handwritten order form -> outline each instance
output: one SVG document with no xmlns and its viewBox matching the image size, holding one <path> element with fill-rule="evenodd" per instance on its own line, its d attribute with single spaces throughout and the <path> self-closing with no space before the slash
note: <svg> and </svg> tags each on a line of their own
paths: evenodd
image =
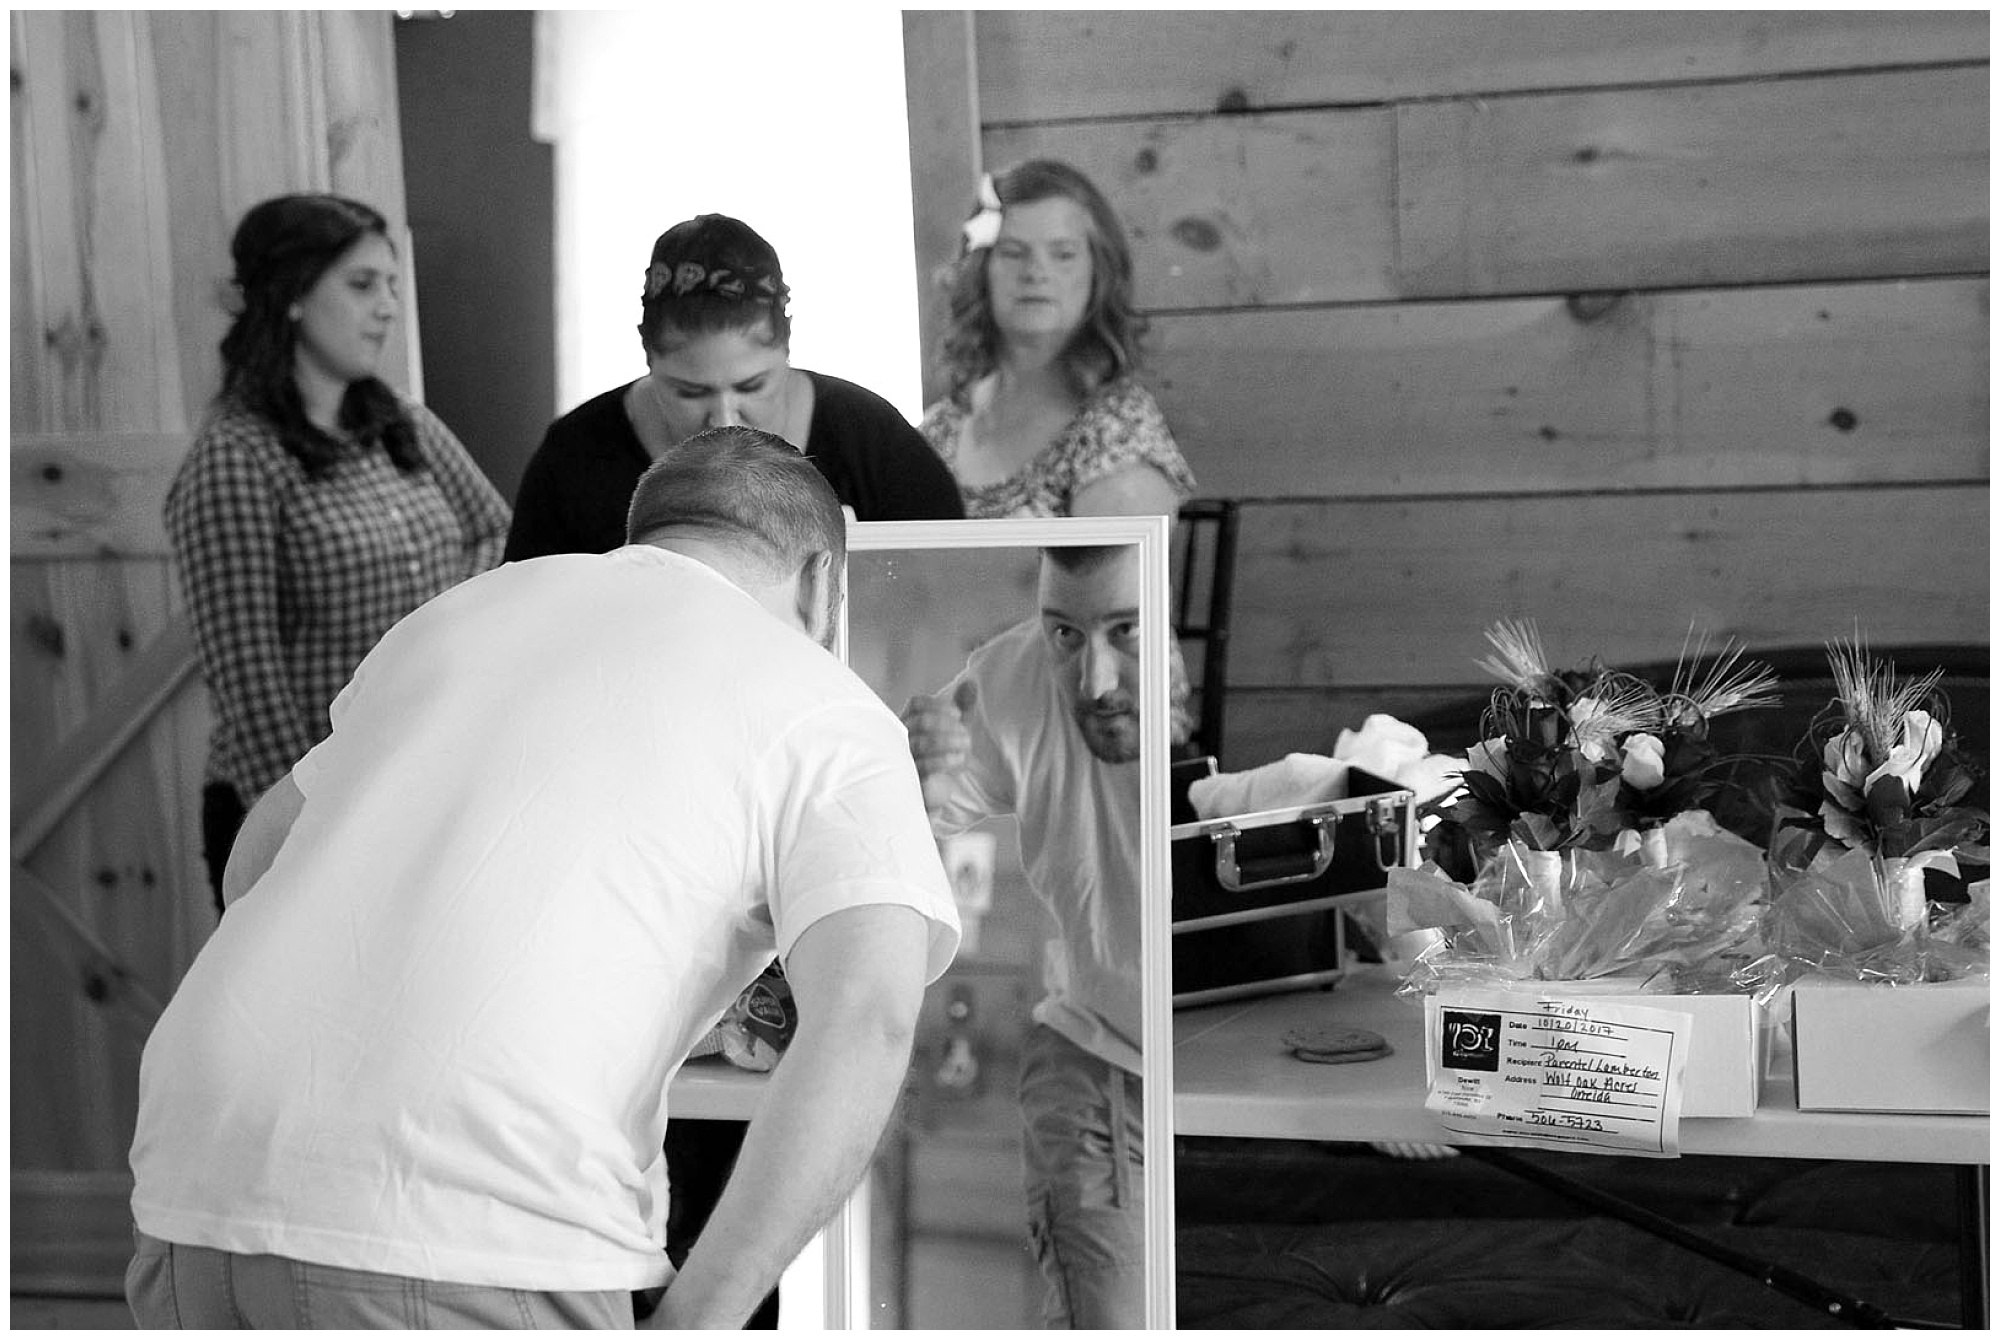
<svg viewBox="0 0 2000 1340">
<path fill-rule="evenodd" d="M 1573 998 L 1471 990 L 1442 992 L 1425 1003 L 1432 1080 L 1427 1105 L 1442 1126 L 1469 1141 L 1670 1157 L 1678 1154 L 1678 1124 L 1690 1022 L 1686 1015 L 1667 1010 Z"/>
</svg>

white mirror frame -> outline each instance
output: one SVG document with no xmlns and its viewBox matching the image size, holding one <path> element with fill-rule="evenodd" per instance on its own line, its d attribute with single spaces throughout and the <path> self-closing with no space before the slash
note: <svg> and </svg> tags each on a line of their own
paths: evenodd
<svg viewBox="0 0 2000 1340">
<path fill-rule="evenodd" d="M 1168 788 L 1169 618 L 1168 520 L 1167 516 L 956 521 L 851 522 L 848 527 L 849 551 L 1044 547 L 1078 545 L 1138 545 L 1141 564 L 1141 609 L 1156 614 L 1140 623 L 1144 702 L 1156 705 L 1141 718 L 1142 756 L 1150 762 L 1141 779 L 1142 997 L 1142 1049 L 1144 1061 L 1145 1316 L 1148 1330 L 1171 1329 L 1174 1323 L 1173 1108 Z M 867 1329 L 871 1312 L 866 1197 L 851 1197 L 821 1235 L 825 1325 L 828 1330 Z M 834 652 L 848 662 L 847 622 L 844 606 Z"/>
</svg>

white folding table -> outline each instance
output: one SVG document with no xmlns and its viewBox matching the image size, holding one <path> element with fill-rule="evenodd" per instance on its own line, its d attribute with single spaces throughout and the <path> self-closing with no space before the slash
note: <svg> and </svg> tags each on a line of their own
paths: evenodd
<svg viewBox="0 0 2000 1340">
<path fill-rule="evenodd" d="M 1382 967 L 1362 967 L 1328 990 L 1307 990 L 1176 1011 L 1173 1065 L 1176 1136 L 1231 1136 L 1354 1142 L 1461 1143 L 1427 1112 L 1421 1000 L 1396 996 L 1397 975 Z M 1679 1130 L 1682 1153 L 1834 1160 L 1885 1161 L 1957 1165 L 1961 1184 L 1961 1276 L 1967 1325 L 1986 1325 L 1989 1120 L 1987 1116 L 1800 1112 L 1789 1073 L 1766 1077 L 1755 1117 L 1682 1119 Z M 1368 1028 L 1389 1040 L 1394 1052 L 1378 1060 L 1342 1065 L 1308 1064 L 1292 1058 L 1281 1039 L 1291 1027 L 1331 1024 Z"/>
</svg>

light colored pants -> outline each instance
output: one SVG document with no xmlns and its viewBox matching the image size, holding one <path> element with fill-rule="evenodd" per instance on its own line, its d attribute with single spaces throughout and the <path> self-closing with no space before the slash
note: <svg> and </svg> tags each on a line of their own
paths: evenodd
<svg viewBox="0 0 2000 1340">
<path fill-rule="evenodd" d="M 1024 1126 L 1025 1179 L 1032 1241 L 1048 1290 L 1043 1319 L 1049 1328 L 1140 1329 L 1144 1327 L 1144 1255 L 1142 1080 L 1081 1049 L 1050 1028 L 1034 1026 L 1023 1045 L 1020 1097 Z"/>
<path fill-rule="evenodd" d="M 633 1329 L 633 1313 L 629 1291 L 543 1292 L 438 1282 L 320 1265 L 272 1255 L 247 1255 L 165 1242 L 135 1230 L 136 1252 L 126 1272 L 126 1297 L 140 1329 Z"/>
</svg>

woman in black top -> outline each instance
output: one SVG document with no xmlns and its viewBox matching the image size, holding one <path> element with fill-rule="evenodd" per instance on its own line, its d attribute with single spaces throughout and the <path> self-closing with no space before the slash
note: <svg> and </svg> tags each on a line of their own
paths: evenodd
<svg viewBox="0 0 2000 1340">
<path fill-rule="evenodd" d="M 790 367 L 788 288 L 774 249 L 746 223 L 711 213 L 677 224 L 657 239 L 647 271 L 639 329 L 648 364 L 647 375 L 581 403 L 551 425 L 523 474 L 504 555 L 507 561 L 571 552 L 606 552 L 625 544 L 628 505 L 640 475 L 661 453 L 708 427 L 742 423 L 780 435 L 806 453 L 857 520 L 956 519 L 964 516 L 959 490 L 948 469 L 911 424 L 889 402 L 850 381 Z M 670 1117 L 665 1145 L 672 1191 L 667 1228 L 668 1252 L 678 1266 L 700 1232 L 731 1169 L 745 1129 L 741 1123 Z M 775 1289 L 754 1314 L 748 1329 L 775 1328 L 778 1298 Z M 659 1295 L 650 1291 L 634 1297 L 636 1315 L 649 1315 Z"/>
<path fill-rule="evenodd" d="M 625 543 L 626 508 L 639 475 L 660 453 L 709 426 L 742 423 L 776 433 L 799 447 L 820 470 L 844 506 L 859 520 L 959 518 L 964 514 L 955 480 L 913 426 L 887 401 L 852 382 L 790 366 L 788 295 L 776 252 L 752 228 L 736 219 L 711 213 L 676 225 L 656 240 L 647 272 L 639 330 L 649 366 L 646 376 L 584 402 L 552 424 L 523 475 L 504 557 L 511 560 L 565 552 L 603 552 Z"/>
</svg>

